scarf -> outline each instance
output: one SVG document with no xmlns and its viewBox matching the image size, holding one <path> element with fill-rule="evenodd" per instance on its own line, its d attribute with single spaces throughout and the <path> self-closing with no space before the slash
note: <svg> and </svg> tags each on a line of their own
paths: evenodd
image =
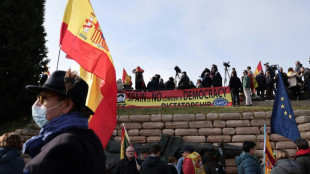
<svg viewBox="0 0 310 174">
<path fill-rule="evenodd" d="M 87 129 L 88 127 L 88 118 L 82 116 L 80 113 L 76 112 L 69 112 L 71 113 L 61 115 L 56 118 L 52 119 L 47 125 L 42 128 L 39 135 L 33 137 L 26 142 L 23 146 L 23 153 L 29 155 L 33 158 L 38 154 L 40 153 L 42 147 L 52 139 L 61 133 L 73 128 L 78 128 Z"/>
<path fill-rule="evenodd" d="M 299 156 L 306 155 L 310 155 L 310 148 L 306 149 L 301 149 L 297 151 L 296 156 L 296 157 Z"/>
</svg>

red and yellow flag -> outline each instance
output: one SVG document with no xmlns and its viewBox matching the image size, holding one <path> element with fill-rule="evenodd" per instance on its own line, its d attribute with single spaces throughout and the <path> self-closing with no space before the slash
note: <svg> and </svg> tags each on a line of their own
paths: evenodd
<svg viewBox="0 0 310 174">
<path fill-rule="evenodd" d="M 200 174 L 205 174 L 205 173 L 201 157 L 197 152 L 196 152 L 191 153 L 191 154 L 184 158 L 183 165 L 183 173 Z"/>
<path fill-rule="evenodd" d="M 122 128 L 121 143 L 121 148 L 120 152 L 121 150 L 120 159 L 121 159 L 125 158 L 126 154 L 126 150 L 129 146 L 133 146 L 132 145 L 130 141 L 129 137 L 127 133 L 127 131 L 124 124 L 122 124 Z M 135 156 L 137 159 L 137 155 L 135 152 Z"/>
<path fill-rule="evenodd" d="M 263 173 L 268 174 L 270 174 L 272 167 L 275 165 L 276 161 L 275 157 L 274 157 L 273 153 L 269 139 L 268 132 L 267 134 L 266 128 L 266 124 L 264 124 L 264 155 L 265 165 L 264 170 L 265 172 Z"/>
<path fill-rule="evenodd" d="M 260 60 L 255 71 L 254 72 L 254 76 L 258 75 L 260 71 L 264 70 L 263 69 L 261 63 L 261 62 Z"/>
<path fill-rule="evenodd" d="M 126 85 L 131 85 L 131 80 L 127 73 L 125 69 L 123 67 L 123 71 L 122 80 L 125 86 Z"/>
<path fill-rule="evenodd" d="M 80 75 L 89 85 L 89 91 L 86 105 L 92 109 L 95 113 L 89 120 L 89 127 L 94 130 L 94 131 L 101 140 L 103 147 L 105 147 L 111 136 L 116 125 L 116 102 L 117 91 L 115 70 L 112 59 L 103 34 L 89 0 L 68 0 L 67 3 L 64 15 L 61 29 L 60 42 L 61 48 L 68 56 L 74 60 L 81 66 Z"/>
</svg>

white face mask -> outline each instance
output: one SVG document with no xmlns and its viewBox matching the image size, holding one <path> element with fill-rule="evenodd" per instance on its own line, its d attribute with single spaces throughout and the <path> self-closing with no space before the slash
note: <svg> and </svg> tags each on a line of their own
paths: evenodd
<svg viewBox="0 0 310 174">
<path fill-rule="evenodd" d="M 40 100 L 37 100 L 32 107 L 32 116 L 37 125 L 42 128 L 46 125 L 47 125 L 49 121 L 46 118 L 46 113 L 47 111 L 55 108 L 61 104 L 64 100 L 59 103 L 56 105 L 50 108 L 46 109 L 46 107 L 42 105 L 40 106 L 37 105 L 37 102 Z"/>
</svg>

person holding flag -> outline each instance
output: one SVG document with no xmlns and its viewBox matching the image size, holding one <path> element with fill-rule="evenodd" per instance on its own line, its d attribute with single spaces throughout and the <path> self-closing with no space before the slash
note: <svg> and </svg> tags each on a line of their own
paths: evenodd
<svg viewBox="0 0 310 174">
<path fill-rule="evenodd" d="M 184 159 L 182 169 L 182 173 L 185 174 L 205 174 L 205 171 L 203 166 L 202 161 L 200 154 L 196 152 L 192 146 L 188 145 L 186 145 L 183 150 L 182 157 L 183 155 Z"/>
<path fill-rule="evenodd" d="M 139 173 L 141 166 L 141 162 L 140 160 L 135 158 L 135 153 L 136 153 L 135 149 L 131 146 L 130 146 L 126 148 L 126 157 L 125 157 L 118 162 L 116 166 L 116 174 L 139 174 Z"/>
<path fill-rule="evenodd" d="M 131 143 L 124 124 L 122 124 L 121 146 L 121 152 L 120 156 L 121 160 L 117 163 L 116 170 L 116 174 L 139 174 L 141 166 L 142 161 L 139 160 L 138 161 L 136 152 Z"/>
</svg>

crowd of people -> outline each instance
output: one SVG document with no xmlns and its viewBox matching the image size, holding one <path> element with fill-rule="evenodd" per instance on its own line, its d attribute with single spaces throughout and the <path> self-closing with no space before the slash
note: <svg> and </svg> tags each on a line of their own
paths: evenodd
<svg viewBox="0 0 310 174">
<path fill-rule="evenodd" d="M 287 151 L 283 149 L 279 149 L 275 155 L 276 161 L 275 165 L 272 168 L 270 174 L 310 174 L 310 151 L 309 144 L 306 139 L 299 138 L 296 142 L 297 148 L 297 152 L 294 159 L 295 160 L 289 159 L 289 155 Z M 249 174 L 247 173 L 256 174 L 261 174 L 265 163 L 260 161 L 255 155 L 256 148 L 256 144 L 251 141 L 245 141 L 243 144 L 243 151 L 238 157 L 237 155 L 235 159 L 238 166 L 238 174 Z"/>
<path fill-rule="evenodd" d="M 55 173 L 83 173 L 94 174 L 106 172 L 106 158 L 104 150 L 100 141 L 96 134 L 90 129 L 88 129 L 88 122 L 89 116 L 94 114 L 92 110 L 86 106 L 86 100 L 88 89 L 88 84 L 75 73 L 68 70 L 67 72 L 63 71 L 55 71 L 41 86 L 33 85 L 29 85 L 25 88 L 34 94 L 38 97 L 32 107 L 32 115 L 34 120 L 41 129 L 39 135 L 33 137 L 22 144 L 21 136 L 15 133 L 5 133 L 0 138 L 0 173 L 6 174 L 17 173 L 31 174 L 38 173 L 50 174 Z M 224 165 L 214 157 L 214 153 L 210 152 L 205 154 L 201 157 L 192 146 L 185 146 L 181 153 L 182 157 L 177 160 L 176 157 L 169 158 L 167 163 L 160 159 L 161 153 L 161 147 L 157 144 L 153 144 L 149 151 L 144 151 L 138 160 L 135 157 L 135 149 L 131 147 L 126 148 L 126 157 L 118 162 L 116 169 L 117 174 L 131 174 L 135 173 L 148 174 L 168 173 L 187 174 L 221 173 L 225 171 Z M 277 173 L 297 173 L 306 174 L 310 173 L 310 151 L 308 142 L 304 139 L 298 139 L 296 142 L 298 150 L 294 161 L 289 159 L 286 150 L 277 150 L 277 162 L 272 170 L 272 174 Z M 236 162 L 238 166 L 238 173 L 260 173 L 261 169 L 259 160 L 255 156 L 256 144 L 253 142 L 243 142 L 243 153 L 236 157 Z M 21 151 L 25 154 L 29 155 L 32 159 L 26 164 L 21 156 Z M 244 71 L 244 79 L 251 79 L 247 75 L 248 71 Z M 304 76 L 306 70 L 301 68 L 301 72 Z"/>
<path fill-rule="evenodd" d="M 160 159 L 161 153 L 160 155 L 161 147 L 157 144 L 153 144 L 147 154 L 148 155 L 142 155 L 137 160 L 135 157 L 135 149 L 131 146 L 127 147 L 126 152 L 126 157 L 118 162 L 116 168 L 116 174 L 175 174 L 190 174 L 194 173 L 199 174 L 205 174 L 205 169 L 200 154 L 195 151 L 193 147 L 189 145 L 185 146 L 183 150 L 179 151 L 183 156 L 177 160 L 177 157 L 169 157 L 167 163 Z M 213 170 L 216 171 L 216 169 Z"/>
<path fill-rule="evenodd" d="M 310 69 L 303 67 L 299 61 L 295 61 L 295 68 L 289 67 L 286 74 L 282 67 L 278 67 L 274 65 L 270 66 L 267 62 L 265 65 L 265 72 L 262 70 L 255 74 L 249 65 L 243 72 L 243 76 L 239 79 L 235 68 L 233 68 L 230 74 L 228 86 L 230 86 L 233 105 L 237 105 L 240 106 L 240 100 L 245 100 L 245 106 L 252 106 L 252 96 L 258 96 L 260 100 L 273 100 L 278 84 L 278 76 L 281 74 L 286 90 L 287 89 L 290 99 L 293 100 L 309 99 L 310 95 Z M 138 91 L 171 90 L 178 89 L 206 88 L 211 87 L 222 87 L 222 77 L 216 65 L 213 64 L 211 69 L 205 68 L 195 83 L 188 78 L 186 71 L 181 72 L 181 76 L 178 81 L 171 76 L 165 83 L 159 74 L 155 74 L 145 86 L 143 75 L 144 70 L 138 67 L 132 71 L 135 73 L 135 89 Z M 118 91 L 127 90 L 133 90 L 132 84 L 131 80 L 127 82 L 123 82 L 122 79 L 117 79 L 117 85 Z M 279 69 L 280 73 L 278 73 L 276 69 Z"/>
</svg>

